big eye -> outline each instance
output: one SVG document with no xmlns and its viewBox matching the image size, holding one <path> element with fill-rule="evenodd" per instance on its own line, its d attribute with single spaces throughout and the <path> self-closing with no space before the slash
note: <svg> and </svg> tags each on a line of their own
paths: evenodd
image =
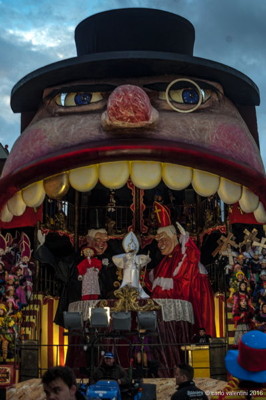
<svg viewBox="0 0 266 400">
<path fill-rule="evenodd" d="M 174 102 L 181 104 L 197 104 L 199 101 L 199 92 L 194 88 L 188 88 L 184 89 L 170 90 L 169 95 L 170 99 Z M 211 96 L 211 90 L 209 89 L 200 89 L 202 97 L 202 103 L 205 103 Z"/>
<path fill-rule="evenodd" d="M 172 81 L 167 87 L 165 93 L 165 98 L 170 107 L 176 111 L 183 113 L 188 113 L 194 111 L 199 108 L 201 104 L 208 100 L 211 96 L 210 89 L 206 90 L 201 88 L 196 82 L 190 79 L 181 79 L 183 78 Z"/>
<path fill-rule="evenodd" d="M 83 106 L 98 102 L 102 100 L 103 98 L 102 94 L 99 92 L 71 92 L 69 93 L 58 93 L 55 98 L 55 101 L 57 105 L 64 107 L 72 107 Z"/>
<path fill-rule="evenodd" d="M 85 105 L 90 104 L 92 98 L 92 94 L 90 93 L 77 93 L 74 98 L 75 104 L 80 105 Z"/>
<path fill-rule="evenodd" d="M 198 91 L 194 88 L 185 88 L 187 89 L 170 90 L 169 92 L 169 96 L 171 100 L 177 103 L 182 104 L 197 104 L 199 101 L 199 95 Z"/>
</svg>

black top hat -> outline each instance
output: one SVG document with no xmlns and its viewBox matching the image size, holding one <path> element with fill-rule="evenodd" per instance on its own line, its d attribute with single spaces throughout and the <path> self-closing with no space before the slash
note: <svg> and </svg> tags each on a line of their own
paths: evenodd
<svg viewBox="0 0 266 400">
<path fill-rule="evenodd" d="M 102 79 L 110 77 L 133 77 L 171 74 L 191 76 L 213 80 L 221 83 L 227 96 L 237 104 L 250 105 L 258 105 L 260 100 L 258 88 L 253 81 L 239 71 L 222 64 L 193 56 L 193 48 L 195 36 L 193 25 L 187 20 L 175 14 L 160 10 L 144 8 L 129 8 L 108 11 L 93 15 L 80 23 L 76 28 L 75 35 L 78 56 L 51 64 L 37 70 L 27 75 L 14 86 L 11 96 L 11 106 L 14 112 L 33 111 L 39 106 L 44 88 L 74 80 L 93 79 Z"/>
</svg>

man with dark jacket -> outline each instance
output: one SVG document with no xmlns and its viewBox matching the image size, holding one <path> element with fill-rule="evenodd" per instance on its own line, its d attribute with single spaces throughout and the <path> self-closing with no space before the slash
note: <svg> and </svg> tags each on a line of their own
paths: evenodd
<svg viewBox="0 0 266 400">
<path fill-rule="evenodd" d="M 181 364 L 176 367 L 175 375 L 176 383 L 178 386 L 177 391 L 172 395 L 171 400 L 208 400 L 207 395 L 200 389 L 196 386 L 193 380 L 194 374 L 194 368 L 189 365 L 185 364 Z"/>
<path fill-rule="evenodd" d="M 119 385 L 124 386 L 129 385 L 130 381 L 126 371 L 118 364 L 115 362 L 115 358 L 113 353 L 107 351 L 104 355 L 103 362 L 95 371 L 93 375 L 93 379 L 96 383 L 99 380 L 116 380 Z"/>
<path fill-rule="evenodd" d="M 207 334 L 205 328 L 199 328 L 198 331 L 198 333 L 193 336 L 192 339 L 193 343 L 197 344 L 206 345 L 204 344 L 209 344 L 209 340 L 211 337 L 211 336 Z"/>
</svg>

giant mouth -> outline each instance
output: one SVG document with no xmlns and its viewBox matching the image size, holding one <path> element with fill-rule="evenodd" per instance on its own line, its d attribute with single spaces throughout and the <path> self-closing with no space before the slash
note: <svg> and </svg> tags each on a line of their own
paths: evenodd
<svg viewBox="0 0 266 400">
<path fill-rule="evenodd" d="M 3 206 L 0 216 L 1 222 L 10 222 L 14 216 L 18 217 L 24 214 L 26 207 L 38 208 L 43 202 L 46 196 L 55 199 L 61 199 L 71 187 L 80 192 L 89 192 L 96 186 L 97 182 L 110 189 L 118 189 L 125 186 L 129 178 L 137 188 L 145 190 L 155 188 L 162 180 L 169 189 L 180 191 L 192 185 L 195 192 L 200 196 L 207 197 L 217 194 L 224 203 L 230 205 L 239 202 L 241 209 L 244 213 L 253 213 L 258 223 L 266 223 L 266 214 L 263 203 L 263 197 L 255 193 L 248 185 L 229 179 L 228 175 L 234 176 L 228 165 L 226 176 L 224 176 L 188 166 L 176 164 L 171 162 L 149 160 L 147 159 L 120 160 L 87 165 L 76 168 L 66 169 L 57 174 L 45 175 L 49 169 L 36 164 L 34 168 L 30 168 L 31 173 L 36 172 L 35 176 L 41 176 L 39 172 L 44 170 L 42 179 L 35 180 L 31 175 L 32 182 L 27 185 L 28 172 L 24 170 L 24 185 L 20 182 L 22 186 L 18 191 L 13 188 L 14 193 Z M 248 176 L 243 170 L 243 181 L 245 175 L 247 183 L 252 181 L 252 175 Z M 53 163 L 50 159 L 51 165 L 60 166 L 59 160 Z"/>
<path fill-rule="evenodd" d="M 258 146 L 258 137 L 254 105 L 259 105 L 259 93 L 255 84 L 245 75 L 224 65 L 193 56 L 194 28 L 185 20 L 184 35 L 180 35 L 182 23 L 180 18 L 157 10 L 126 9 L 87 18 L 76 30 L 77 57 L 44 67 L 23 78 L 12 90 L 11 103 L 14 112 L 22 112 L 22 134 L 15 144 L 6 162 L 0 182 L 0 219 L 5 223 L 23 215 L 27 207 L 38 208 L 46 197 L 62 199 L 70 188 L 82 192 L 91 192 L 98 182 L 110 189 L 122 188 L 130 179 L 137 188 L 146 190 L 154 188 L 162 181 L 170 190 L 181 191 L 191 186 L 199 196 L 208 197 L 217 194 L 224 203 L 230 205 L 238 202 L 244 213 L 253 213 L 258 223 L 266 223 L 265 173 Z M 157 42 L 158 28 L 164 19 L 176 35 L 176 40 L 169 41 L 167 28 Z M 109 42 L 109 24 L 117 15 L 119 23 L 119 34 Z M 130 24 L 147 13 L 147 24 Z M 91 41 L 90 27 L 95 30 L 97 46 Z M 91 23 L 99 18 L 103 18 L 102 25 Z M 135 40 L 142 29 L 143 40 Z M 108 30 L 103 29 L 106 23 Z"/>
<path fill-rule="evenodd" d="M 225 204 L 233 204 L 238 202 L 244 213 L 254 213 L 257 222 L 262 223 L 266 222 L 265 174 L 258 147 L 246 124 L 228 99 L 220 93 L 215 93 L 199 108 L 190 114 L 175 112 L 168 106 L 163 98 L 147 93 L 135 85 L 123 84 L 115 88 L 109 98 L 107 104 L 98 103 L 66 109 L 57 103 L 53 95 L 52 100 L 45 100 L 32 121 L 26 128 L 15 144 L 5 165 L 0 183 L 1 196 L 0 201 L 2 222 L 10 222 L 14 216 L 19 217 L 24 214 L 26 207 L 37 208 L 42 204 L 46 196 L 56 199 L 62 199 L 70 187 L 81 192 L 90 192 L 98 182 L 110 189 L 118 189 L 124 186 L 130 179 L 137 188 L 146 190 L 154 188 L 162 181 L 170 189 L 180 191 L 191 186 L 199 196 L 208 197 L 217 193 Z M 124 117 L 138 99 L 137 106 L 143 104 L 135 94 L 141 92 L 150 111 L 154 108 L 159 111 L 155 120 L 145 120 L 148 124 L 143 127 L 139 120 L 138 107 L 133 115 L 137 120 L 137 125 L 124 122 Z M 102 122 L 107 110 L 111 117 L 114 110 L 117 117 L 114 122 L 110 117 L 108 129 Z M 71 98 L 73 86 L 57 89 L 60 93 L 66 91 Z"/>
</svg>

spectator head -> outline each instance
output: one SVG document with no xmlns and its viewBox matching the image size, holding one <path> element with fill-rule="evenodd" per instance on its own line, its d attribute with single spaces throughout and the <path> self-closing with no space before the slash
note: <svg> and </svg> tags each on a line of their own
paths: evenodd
<svg viewBox="0 0 266 400">
<path fill-rule="evenodd" d="M 46 395 L 46 400 L 76 400 L 76 391 L 77 389 L 75 376 L 71 368 L 67 367 L 60 366 L 56 366 L 48 369 L 42 377 L 42 382 L 44 391 Z"/>
<path fill-rule="evenodd" d="M 199 327 L 199 334 L 200 336 L 204 336 L 206 333 L 206 332 L 205 328 L 201 327 L 200 329 Z"/>
<path fill-rule="evenodd" d="M 262 332 L 256 330 L 252 330 L 244 334 L 241 339 L 238 346 L 238 350 L 229 350 L 226 355 L 225 360 L 226 368 L 228 372 L 238 379 L 248 381 L 260 383 L 266 383 L 266 334 Z"/>
<path fill-rule="evenodd" d="M 115 357 L 113 353 L 111 352 L 106 352 L 104 355 L 104 360 L 105 364 L 111 366 L 113 365 L 115 361 Z"/>
<path fill-rule="evenodd" d="M 191 381 L 193 380 L 194 375 L 194 371 L 193 367 L 187 364 L 180 364 L 176 367 L 175 372 L 176 384 L 179 385 L 184 382 Z"/>
<path fill-rule="evenodd" d="M 260 310 L 262 314 L 266 314 L 266 303 L 262 303 L 260 307 Z"/>
</svg>

